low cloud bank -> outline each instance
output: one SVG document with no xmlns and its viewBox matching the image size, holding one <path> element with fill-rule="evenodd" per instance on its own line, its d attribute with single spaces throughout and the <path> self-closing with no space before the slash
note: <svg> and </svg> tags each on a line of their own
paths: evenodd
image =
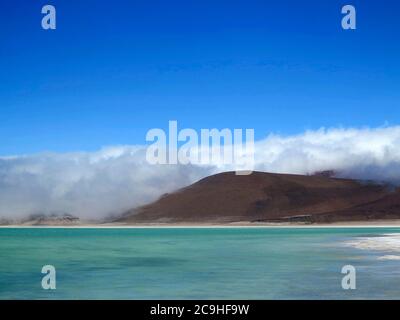
<svg viewBox="0 0 400 320">
<path fill-rule="evenodd" d="M 153 201 L 163 194 L 190 184 L 210 174 L 235 169 L 228 165 L 207 166 L 189 165 L 149 165 L 146 160 L 146 146 L 120 146 L 104 148 L 96 152 L 67 153 L 63 154 L 50 153 L 0 158 L 0 218 L 19 219 L 35 214 L 69 213 L 84 219 L 100 219 L 112 214 L 118 214 L 128 209 Z M 361 179 L 369 179 L 396 183 L 400 183 L 400 126 L 371 129 L 335 129 L 311 131 L 292 136 L 271 135 L 255 143 L 255 170 L 284 173 L 309 174 L 318 171 L 335 170 L 340 176 Z"/>
</svg>

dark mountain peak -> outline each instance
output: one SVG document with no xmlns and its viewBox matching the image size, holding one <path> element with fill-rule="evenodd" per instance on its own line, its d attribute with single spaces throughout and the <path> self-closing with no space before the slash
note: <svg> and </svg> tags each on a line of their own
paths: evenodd
<svg viewBox="0 0 400 320">
<path fill-rule="evenodd" d="M 393 210 L 397 208 L 397 200 L 400 205 L 400 198 L 398 194 L 393 195 L 385 185 L 380 184 L 362 183 L 357 180 L 333 178 L 324 174 L 312 176 L 258 172 L 254 172 L 250 175 L 237 175 L 233 172 L 226 172 L 207 177 L 189 186 L 172 193 L 165 195 L 158 200 L 150 204 L 127 212 L 116 221 L 131 223 L 158 223 L 162 222 L 183 223 L 211 223 L 287 221 L 328 221 L 353 220 L 353 208 L 357 210 L 357 219 L 360 219 L 360 214 L 363 206 L 368 206 L 369 213 L 378 202 L 380 210 L 385 213 L 380 217 L 391 216 L 396 213 L 389 210 L 383 210 L 385 198 L 390 195 L 390 203 Z"/>
</svg>

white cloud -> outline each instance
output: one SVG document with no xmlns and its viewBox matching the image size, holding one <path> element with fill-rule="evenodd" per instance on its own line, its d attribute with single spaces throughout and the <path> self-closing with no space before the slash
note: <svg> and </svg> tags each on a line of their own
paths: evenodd
<svg viewBox="0 0 400 320">
<path fill-rule="evenodd" d="M 230 166 L 206 167 L 187 165 L 149 165 L 145 159 L 146 146 L 116 146 L 102 149 L 96 152 L 88 153 L 83 152 L 62 154 L 50 153 L 0 158 L 0 217 L 18 218 L 37 213 L 59 213 L 66 212 L 84 218 L 99 218 L 111 214 L 117 214 L 123 211 L 156 199 L 164 193 L 173 191 L 208 175 L 221 171 L 232 170 Z M 336 129 L 309 131 L 299 135 L 287 136 L 270 135 L 261 141 L 256 142 L 255 151 L 256 169 L 261 171 L 303 174 L 332 169 L 337 170 L 342 176 L 366 179 L 375 179 L 396 182 L 400 181 L 400 126 L 371 129 Z"/>
<path fill-rule="evenodd" d="M 308 131 L 300 135 L 285 137 L 271 135 L 256 145 L 256 167 L 264 171 L 298 173 L 312 173 L 316 171 L 335 169 L 343 176 L 366 179 L 375 179 L 396 182 L 400 179 L 400 126 L 371 129 L 335 129 L 312 131 Z"/>
</svg>

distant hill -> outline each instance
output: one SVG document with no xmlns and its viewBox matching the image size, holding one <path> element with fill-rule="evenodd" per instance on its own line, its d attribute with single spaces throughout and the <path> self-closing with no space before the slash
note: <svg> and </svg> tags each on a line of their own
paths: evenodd
<svg viewBox="0 0 400 320">
<path fill-rule="evenodd" d="M 213 223 L 248 222 L 285 222 L 290 221 L 311 222 L 333 222 L 338 221 L 400 218 L 400 192 L 381 184 L 354 180 L 333 178 L 330 174 L 319 174 L 309 176 L 255 172 L 250 175 L 236 175 L 232 172 L 227 172 L 208 177 L 173 193 L 164 195 L 158 200 L 145 206 L 130 210 L 116 221 L 127 223 Z"/>
<path fill-rule="evenodd" d="M 37 226 L 73 226 L 80 225 L 81 222 L 79 218 L 66 213 L 61 214 L 51 214 L 47 215 L 43 214 L 34 214 L 29 216 L 29 217 L 18 220 L 6 219 L 0 219 L 0 226 L 9 225 Z"/>
</svg>

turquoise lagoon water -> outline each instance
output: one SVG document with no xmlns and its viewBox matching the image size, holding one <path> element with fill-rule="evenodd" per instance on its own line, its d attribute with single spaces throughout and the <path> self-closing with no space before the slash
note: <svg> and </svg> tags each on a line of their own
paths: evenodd
<svg viewBox="0 0 400 320">
<path fill-rule="evenodd" d="M 362 299 L 400 299 L 400 229 L 394 228 L 148 228 L 144 229 L 132 228 L 1 228 L 0 233 L 0 299 Z M 41 288 L 42 265 L 53 265 L 57 272 L 57 290 L 45 290 Z M 341 286 L 341 268 L 349 264 L 356 268 L 356 290 L 343 290 Z"/>
</svg>

